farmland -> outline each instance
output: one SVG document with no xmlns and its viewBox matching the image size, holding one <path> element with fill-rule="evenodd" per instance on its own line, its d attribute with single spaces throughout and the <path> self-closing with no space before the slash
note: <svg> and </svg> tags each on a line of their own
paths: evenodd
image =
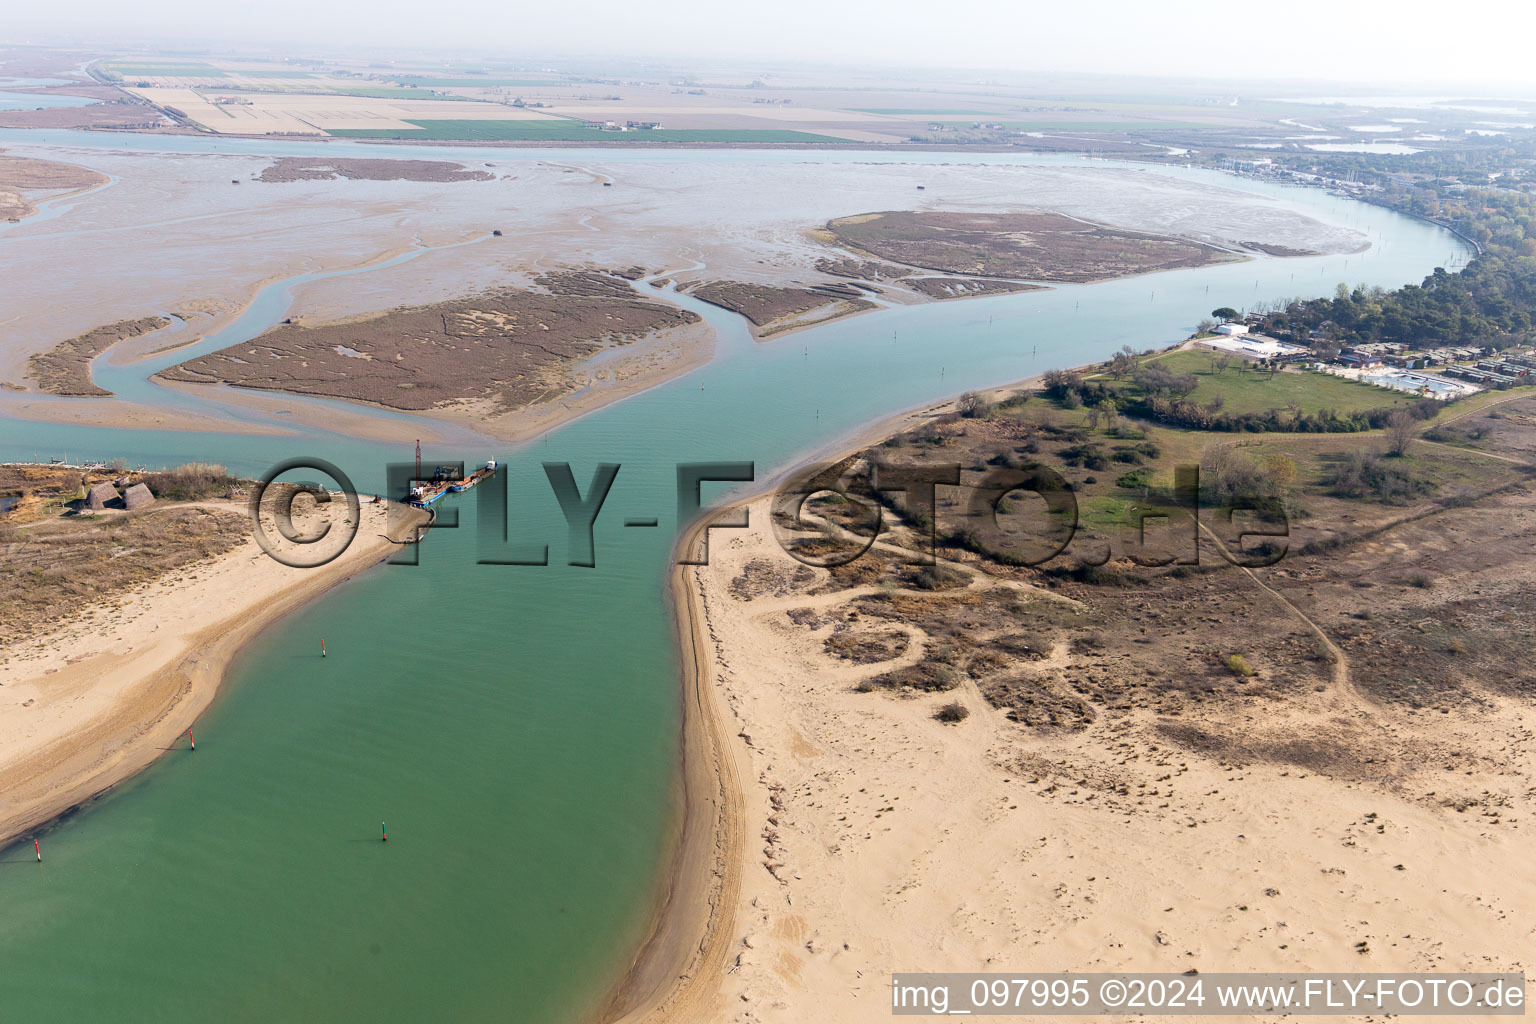
<svg viewBox="0 0 1536 1024">
<path fill-rule="evenodd" d="M 401 86 L 392 88 L 388 87 L 341 87 L 335 90 L 339 94 L 350 96 L 385 99 L 407 99 L 436 100 L 446 98 L 431 89 Z"/>
<path fill-rule="evenodd" d="M 833 137 L 794 130 L 770 129 L 673 130 L 663 129 L 623 132 L 593 128 L 574 120 L 505 121 L 497 120 L 412 120 L 408 123 L 419 126 L 419 130 L 393 128 L 385 129 L 332 129 L 328 134 L 353 138 L 476 141 L 543 141 L 743 143 L 833 143 L 841 141 Z"/>
<path fill-rule="evenodd" d="M 226 73 L 205 64 L 145 64 L 111 63 L 100 67 L 109 77 L 126 78 L 174 77 L 219 78 L 226 77 Z"/>
<path fill-rule="evenodd" d="M 401 76 L 392 76 L 391 80 L 401 85 L 429 89 L 500 88 L 528 88 L 553 87 L 571 84 L 560 80 L 550 79 L 501 79 L 485 77 L 481 78 L 436 78 L 428 76 Z"/>
<path fill-rule="evenodd" d="M 1031 151 L 1094 150 L 1146 159 L 1177 157 L 1193 136 L 1236 149 L 1258 137 L 1296 131 L 1274 117 L 1290 106 L 1244 107 L 1176 96 L 1141 101 L 1112 92 L 1079 97 L 1040 92 L 1022 81 L 978 84 L 958 80 L 937 88 L 900 79 L 870 81 L 780 69 L 749 80 L 696 68 L 648 68 L 641 74 L 580 60 L 554 66 L 515 62 L 270 58 L 147 53 L 97 62 L 91 73 L 128 93 L 127 103 L 151 103 L 160 117 L 199 131 L 231 135 L 328 136 L 425 142 L 563 143 L 708 145 L 849 143 L 860 146 L 940 145 L 948 147 L 1009 146 Z M 663 127 L 638 134 L 593 131 L 582 122 L 651 122 Z M 23 119 L 41 127 L 63 116 L 55 113 Z M 542 119 L 557 121 L 547 125 L 484 123 Z"/>
</svg>

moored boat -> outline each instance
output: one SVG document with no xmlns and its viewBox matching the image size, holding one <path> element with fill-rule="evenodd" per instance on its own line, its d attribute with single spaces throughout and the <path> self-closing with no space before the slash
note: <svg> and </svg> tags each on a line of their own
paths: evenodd
<svg viewBox="0 0 1536 1024">
<path fill-rule="evenodd" d="M 450 485 L 448 489 L 452 492 L 461 492 L 472 488 L 484 480 L 495 474 L 498 465 L 496 460 L 489 460 L 485 466 L 459 481 Z"/>
<path fill-rule="evenodd" d="M 410 505 L 424 508 L 437 501 L 445 494 L 465 491 L 497 473 L 498 464 L 496 460 L 489 460 L 486 465 L 466 477 L 452 476 L 457 471 L 442 465 L 435 471 L 431 480 L 417 482 L 410 489 L 405 502 Z"/>
</svg>

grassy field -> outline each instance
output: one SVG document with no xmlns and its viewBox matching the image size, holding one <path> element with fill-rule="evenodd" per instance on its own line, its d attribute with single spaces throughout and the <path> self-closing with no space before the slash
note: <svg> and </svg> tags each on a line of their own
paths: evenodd
<svg viewBox="0 0 1536 1024">
<path fill-rule="evenodd" d="M 8 582 L 0 593 L 0 644 L 49 631 L 103 599 L 119 597 L 150 581 L 171 574 L 184 575 L 188 567 L 238 546 L 249 536 L 250 526 L 239 505 L 220 511 L 162 506 L 130 515 L 51 517 L 35 523 L 19 535 L 13 527 L 0 526 L 0 577 Z"/>
<path fill-rule="evenodd" d="M 1328 408 L 1343 413 L 1370 410 L 1398 404 L 1412 404 L 1426 399 L 1326 374 L 1309 371 L 1284 371 L 1273 376 L 1255 369 L 1252 364 L 1234 356 L 1226 370 L 1218 372 L 1212 363 L 1217 353 L 1201 350 L 1190 350 L 1157 357 L 1147 363 L 1177 374 L 1194 374 L 1201 383 L 1190 399 L 1204 405 L 1220 394 L 1224 400 L 1223 411 L 1237 414 L 1282 409 L 1293 403 L 1308 415 Z"/>
<path fill-rule="evenodd" d="M 1502 390 L 1486 390 L 1456 402 L 1440 421 L 1453 421 L 1468 418 L 1488 407 L 1502 405 L 1522 397 L 1536 394 L 1536 386 L 1524 386 Z"/>
<path fill-rule="evenodd" d="M 1022 408 L 999 411 L 992 424 L 970 424 L 966 434 L 927 452 L 931 457 L 968 460 L 977 471 L 1000 451 L 1009 451 L 1014 442 L 985 439 L 997 433 L 1013 438 L 1018 432 L 997 426 L 1008 421 L 1034 425 L 1024 433 L 1035 438 L 1039 449 L 1026 457 L 1057 469 L 1074 486 L 1082 529 L 1112 532 L 1138 523 L 1142 514 L 1158 504 L 1172 484 L 1175 466 L 1202 464 L 1212 447 L 1232 448 L 1242 460 L 1260 463 L 1281 456 L 1296 468 L 1290 495 L 1301 515 L 1316 504 L 1332 500 L 1331 482 L 1336 466 L 1356 452 L 1383 453 L 1388 445 L 1381 431 L 1341 434 L 1239 433 L 1169 428 L 1121 417 L 1115 428 L 1090 427 L 1086 409 L 1065 409 L 1039 396 Z M 1475 450 L 1414 443 L 1406 458 L 1388 461 L 1426 484 L 1426 497 L 1475 490 L 1517 478 L 1516 467 Z M 1072 445 L 1095 447 L 1112 460 L 1106 468 L 1065 464 L 1058 452 Z M 1113 459 L 1114 452 L 1145 442 L 1154 446 L 1158 456 L 1131 463 Z M 1053 436 L 1039 427 L 1078 429 L 1076 437 Z M 1146 488 L 1133 482 L 1139 475 L 1154 491 L 1150 498 Z M 1436 421 L 1430 419 L 1419 430 L 1430 429 Z M 916 449 L 902 448 L 902 457 Z"/>
<path fill-rule="evenodd" d="M 831 137 L 790 130 L 670 130 L 660 129 L 626 132 L 607 131 L 588 127 L 577 121 L 421 120 L 413 120 L 409 122 L 421 126 L 421 131 L 390 129 L 359 129 L 331 130 L 330 135 L 352 138 L 381 138 L 411 140 L 570 141 L 621 143 L 650 142 L 733 142 L 766 143 L 799 142 L 823 143 L 840 141 Z"/>
</svg>

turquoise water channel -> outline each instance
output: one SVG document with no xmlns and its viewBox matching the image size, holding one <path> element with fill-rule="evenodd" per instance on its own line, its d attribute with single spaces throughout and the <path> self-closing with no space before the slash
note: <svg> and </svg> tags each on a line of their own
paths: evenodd
<svg viewBox="0 0 1536 1024">
<path fill-rule="evenodd" d="M 570 1021 L 593 1009 L 641 941 L 672 821 L 678 750 L 678 681 L 663 581 L 677 526 L 674 465 L 689 461 L 752 460 L 762 481 L 871 421 L 943 396 L 1105 356 L 1122 346 L 1167 345 L 1230 296 L 1324 293 L 1346 275 L 1343 256 L 1249 262 L 1024 294 L 883 310 L 757 345 L 734 316 L 681 297 L 719 329 L 720 343 L 710 365 L 519 446 L 474 439 L 426 452 L 427 460 L 500 458 L 508 465 L 512 539 L 549 544 L 548 567 L 477 565 L 476 494 L 446 500 L 460 527 L 433 531 L 416 566 L 383 566 L 356 578 L 270 629 L 239 656 L 215 704 L 197 725 L 198 751 L 172 750 L 150 770 L 40 833 L 47 860 L 36 864 L 29 840 L 0 854 L 0 1019 L 22 1021 L 115 1020 Z M 0 458 L 119 457 L 148 465 L 214 460 L 251 475 L 290 455 L 317 455 L 338 463 L 365 492 L 383 489 L 385 461 L 410 459 L 409 450 L 317 430 L 284 437 L 89 428 L 0 420 Z M 1324 220 L 1352 222 L 1376 242 L 1370 258 L 1351 264 L 1346 279 L 1392 286 L 1420 278 L 1459 247 L 1437 228 L 1317 192 L 1282 191 Z M 567 566 L 566 527 L 539 463 L 567 460 L 584 490 L 598 461 L 622 464 L 596 529 L 596 569 Z M 211 406 L 144 382 L 152 363 L 111 369 L 113 391 L 206 413 Z M 304 154 L 315 145 L 135 137 L 111 145 Z M 214 347 L 242 340 L 283 317 L 291 281 L 276 283 Z M 779 160 L 780 154 L 724 152 L 604 154 L 602 159 Z M 441 150 L 354 146 L 359 155 L 442 156 Z M 91 145 L 83 133 L 29 133 L 30 142 Z M 1280 195 L 1282 190 L 1211 175 L 1214 183 Z M 875 155 L 795 153 L 829 164 Z M 658 529 L 625 528 L 624 518 L 655 516 Z M 719 501 L 731 485 L 706 485 L 705 501 Z"/>
</svg>

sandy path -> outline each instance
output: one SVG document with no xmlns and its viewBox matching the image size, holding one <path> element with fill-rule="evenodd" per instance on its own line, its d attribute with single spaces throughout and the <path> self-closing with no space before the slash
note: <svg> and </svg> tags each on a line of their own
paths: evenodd
<svg viewBox="0 0 1536 1024">
<path fill-rule="evenodd" d="M 385 558 L 396 546 L 385 535 L 387 513 L 382 505 L 363 504 L 360 532 L 346 552 L 325 567 L 307 570 L 286 567 L 264 555 L 252 538 L 229 552 L 123 595 L 116 606 L 100 605 L 48 636 L 17 642 L 0 651 L 0 836 L 4 843 L 140 771 L 177 742 L 214 697 L 233 654 L 264 628 L 342 581 Z M 243 504 L 222 506 L 243 514 Z"/>
<path fill-rule="evenodd" d="M 1332 683 L 1336 693 L 1348 699 L 1356 709 L 1367 707 L 1372 703 L 1354 684 L 1346 654 L 1332 639 L 1325 630 L 1287 598 L 1261 580 L 1255 572 L 1246 566 L 1238 566 L 1254 585 L 1279 604 L 1307 627 L 1327 653 L 1332 666 Z M 1206 523 L 1197 519 L 1196 523 L 1200 531 L 1209 538 L 1223 558 L 1236 565 L 1236 560 L 1228 549 Z"/>
<path fill-rule="evenodd" d="M 1450 450 L 1462 455 L 1474 455 L 1501 461 L 1521 466 L 1530 465 L 1526 460 L 1454 445 L 1429 440 L 1420 437 L 1414 439 L 1415 443 Z"/>
</svg>

